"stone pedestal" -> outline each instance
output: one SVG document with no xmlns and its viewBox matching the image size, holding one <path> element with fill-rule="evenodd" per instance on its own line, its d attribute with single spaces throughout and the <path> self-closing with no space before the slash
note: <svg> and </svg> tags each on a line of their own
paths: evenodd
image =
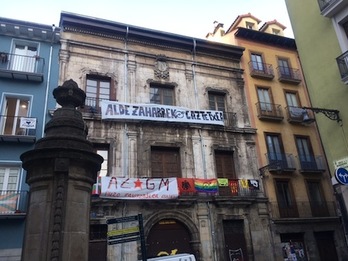
<svg viewBox="0 0 348 261">
<path fill-rule="evenodd" d="M 97 173 L 100 169 L 103 158 L 94 152 L 92 144 L 86 140 L 88 131 L 81 114 L 75 108 L 84 104 L 86 95 L 72 79 L 53 90 L 53 96 L 62 107 L 56 110 L 51 121 L 45 125 L 45 137 L 37 141 L 33 150 L 21 154 L 23 168 L 28 171 L 26 181 L 30 187 L 29 205 L 26 220 L 26 226 L 22 256 L 22 261 L 32 260 L 39 261 L 47 260 L 62 261 L 81 261 L 88 260 L 89 228 L 89 219 L 91 192 L 93 184 L 96 180 Z"/>
</svg>

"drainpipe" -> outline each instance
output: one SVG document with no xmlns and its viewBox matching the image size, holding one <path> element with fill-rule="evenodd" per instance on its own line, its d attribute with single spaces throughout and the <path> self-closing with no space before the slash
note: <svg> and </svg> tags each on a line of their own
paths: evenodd
<svg viewBox="0 0 348 261">
<path fill-rule="evenodd" d="M 199 109 L 198 95 L 196 78 L 195 71 L 196 45 L 196 41 L 197 40 L 193 39 L 193 46 L 192 65 L 193 83 L 194 87 L 195 105 L 195 109 Z M 202 154 L 203 172 L 205 180 L 207 177 L 205 159 L 205 153 L 202 138 L 201 128 L 200 130 L 199 128 L 198 133 L 199 131 L 201 150 Z"/>
<path fill-rule="evenodd" d="M 52 59 L 53 47 L 53 43 L 55 35 L 55 26 L 53 23 L 52 28 L 52 35 L 51 39 L 49 56 L 48 69 L 47 80 L 45 94 L 45 98 L 43 114 L 42 130 L 41 137 L 45 136 L 44 135 L 45 125 L 47 114 L 48 92 L 50 84 L 51 69 Z"/>
<path fill-rule="evenodd" d="M 128 58 L 128 53 L 127 51 L 128 47 L 127 43 L 128 39 L 129 28 L 127 25 L 126 31 L 124 49 L 125 49 L 124 60 L 124 101 L 129 103 L 128 98 L 128 72 L 127 68 Z M 124 146 L 123 149 L 125 157 L 123 157 L 123 176 L 126 177 L 128 176 L 128 139 L 127 137 L 128 127 L 127 123 L 124 123 L 123 142 Z"/>
<path fill-rule="evenodd" d="M 195 109 L 199 109 L 198 93 L 197 86 L 195 70 L 196 56 L 196 41 L 197 40 L 193 39 L 193 45 L 192 66 L 193 82 L 194 86 L 195 104 Z M 207 205 L 208 213 L 208 221 L 210 226 L 212 238 L 212 247 L 213 261 L 217 260 L 216 254 L 215 235 L 214 221 L 212 219 L 211 209 L 209 201 L 205 204 Z M 204 179 L 207 179 L 207 170 L 206 165 L 205 152 L 202 137 L 202 132 L 200 128 L 198 131 L 200 139 L 200 144 L 201 148 L 203 169 Z"/>
<path fill-rule="evenodd" d="M 126 33 L 124 41 L 124 47 L 125 51 L 124 58 L 124 101 L 128 103 L 128 72 L 127 68 L 128 58 L 128 51 L 127 53 L 128 45 L 127 46 L 128 38 L 129 28 L 127 25 L 126 29 Z M 122 153 L 123 157 L 123 169 L 122 167 L 124 177 L 128 177 L 128 156 L 129 150 L 128 148 L 129 144 L 127 135 L 128 131 L 128 127 L 127 123 L 124 123 L 123 140 L 123 146 L 122 151 L 125 153 Z M 121 261 L 125 260 L 124 259 L 125 246 L 126 245 L 122 244 L 121 249 Z M 124 217 L 126 206 L 126 204 L 124 204 L 124 207 L 122 213 Z"/>
</svg>

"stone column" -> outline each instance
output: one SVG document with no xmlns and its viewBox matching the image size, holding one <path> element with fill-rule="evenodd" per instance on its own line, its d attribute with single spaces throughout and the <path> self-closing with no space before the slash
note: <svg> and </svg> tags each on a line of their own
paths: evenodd
<svg viewBox="0 0 348 261">
<path fill-rule="evenodd" d="M 90 202 L 92 185 L 96 182 L 97 173 L 100 169 L 103 158 L 94 152 L 92 143 L 86 140 L 88 130 L 80 112 L 75 108 L 84 104 L 86 95 L 72 79 L 57 87 L 53 92 L 54 97 L 62 107 L 56 110 L 51 121 L 45 125 L 45 137 L 37 141 L 33 150 L 26 152 L 21 155 L 23 167 L 27 172 L 26 181 L 30 187 L 29 205 L 26 220 L 26 225 L 22 255 L 22 261 L 34 260 L 39 261 L 65 261 L 88 260 Z"/>
</svg>

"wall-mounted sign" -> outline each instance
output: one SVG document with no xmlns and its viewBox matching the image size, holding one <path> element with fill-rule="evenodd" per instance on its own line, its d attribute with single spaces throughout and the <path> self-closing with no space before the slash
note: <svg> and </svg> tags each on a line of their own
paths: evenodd
<svg viewBox="0 0 348 261">
<path fill-rule="evenodd" d="M 101 105 L 102 119 L 106 120 L 119 119 L 142 120 L 158 121 L 173 122 L 177 122 L 194 123 L 205 124 L 224 125 L 224 117 L 222 111 L 206 110 L 192 110 L 184 108 L 179 107 L 156 104 L 133 104 L 102 100 Z"/>
<path fill-rule="evenodd" d="M 344 185 L 348 185 L 348 170 L 344 168 L 337 168 L 335 172 L 335 176 L 337 181 L 341 184 Z"/>
<path fill-rule="evenodd" d="M 27 118 L 21 117 L 20 120 L 20 128 L 31 129 L 36 129 L 36 118 Z"/>
<path fill-rule="evenodd" d="M 345 158 L 344 158 L 337 160 L 333 162 L 334 164 L 335 169 L 340 168 L 340 167 L 343 168 L 348 168 L 348 157 L 347 157 Z"/>
</svg>

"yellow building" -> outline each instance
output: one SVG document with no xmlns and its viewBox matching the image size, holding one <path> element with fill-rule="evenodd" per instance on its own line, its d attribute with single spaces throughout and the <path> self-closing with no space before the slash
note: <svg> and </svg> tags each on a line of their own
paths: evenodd
<svg viewBox="0 0 348 261">
<path fill-rule="evenodd" d="M 303 109 L 311 106 L 296 46 L 295 40 L 283 36 L 285 26 L 275 20 L 267 22 L 260 26 L 261 20 L 250 14 L 239 15 L 226 32 L 221 23 L 217 23 L 213 33 L 207 34 L 207 39 L 239 46 L 246 48 L 241 61 L 244 71 L 244 79 L 248 104 L 244 108 L 249 111 L 251 127 L 257 128 L 256 140 L 258 153 L 258 162 L 264 190 L 269 202 L 270 224 L 270 230 L 273 240 L 275 260 L 289 260 L 293 255 L 297 255 L 297 260 L 317 260 L 325 254 L 329 253 L 333 260 L 344 260 L 346 253 L 342 228 L 331 183 L 325 155 L 313 115 L 310 110 Z"/>
</svg>

